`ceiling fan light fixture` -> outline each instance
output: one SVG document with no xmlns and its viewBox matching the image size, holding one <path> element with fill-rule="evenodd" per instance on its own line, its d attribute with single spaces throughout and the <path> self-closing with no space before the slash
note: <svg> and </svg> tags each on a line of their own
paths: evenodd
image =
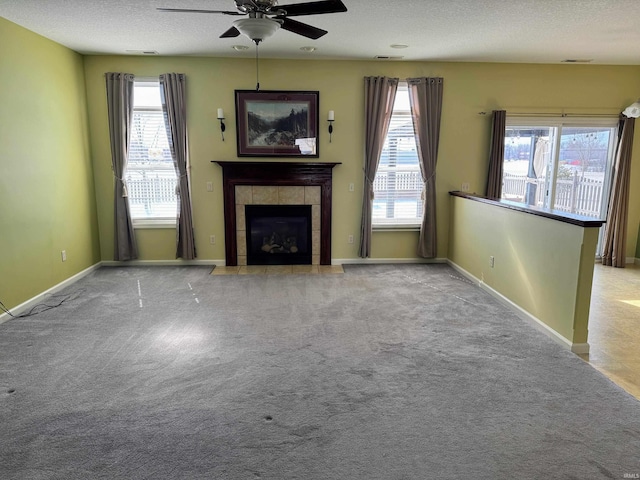
<svg viewBox="0 0 640 480">
<path fill-rule="evenodd" d="M 271 19 L 263 17 L 264 18 L 246 18 L 237 20 L 233 22 L 236 29 L 241 33 L 256 43 L 256 44 L 273 35 L 280 27 L 280 23 Z"/>
</svg>

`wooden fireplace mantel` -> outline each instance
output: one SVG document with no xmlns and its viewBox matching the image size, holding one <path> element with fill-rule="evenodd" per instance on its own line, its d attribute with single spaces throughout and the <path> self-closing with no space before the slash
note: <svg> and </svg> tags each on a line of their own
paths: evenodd
<svg viewBox="0 0 640 480">
<path fill-rule="evenodd" d="M 225 236 L 225 254 L 227 266 L 237 266 L 236 202 L 235 195 L 237 185 L 308 186 L 319 186 L 321 190 L 321 238 L 320 265 L 331 265 L 331 215 L 332 193 L 332 169 L 341 162 L 318 162 L 314 163 L 306 162 L 255 162 L 233 161 L 211 161 L 220 165 L 223 171 L 223 185 Z"/>
</svg>

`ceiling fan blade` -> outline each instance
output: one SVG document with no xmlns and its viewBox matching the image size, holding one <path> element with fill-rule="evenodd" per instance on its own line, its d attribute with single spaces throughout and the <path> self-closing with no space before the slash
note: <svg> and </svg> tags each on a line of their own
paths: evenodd
<svg viewBox="0 0 640 480">
<path fill-rule="evenodd" d="M 240 35 L 240 31 L 235 27 L 231 27 L 231 28 L 224 32 L 220 37 L 221 38 L 229 38 L 236 37 Z"/>
<path fill-rule="evenodd" d="M 277 9 L 286 11 L 286 16 L 297 16 L 310 15 L 334 13 L 346 12 L 348 10 L 341 0 L 321 0 L 321 1 L 284 5 L 278 5 Z"/>
<path fill-rule="evenodd" d="M 157 8 L 158 11 L 165 12 L 193 13 L 209 13 L 229 15 L 244 15 L 244 14 L 237 12 L 232 11 L 210 10 L 186 9 L 171 8 Z"/>
<path fill-rule="evenodd" d="M 313 39 L 317 39 L 328 33 L 326 30 L 323 30 L 304 23 L 289 19 L 285 17 L 278 16 L 274 18 L 282 21 L 281 28 L 288 31 L 301 35 L 305 37 Z"/>
</svg>

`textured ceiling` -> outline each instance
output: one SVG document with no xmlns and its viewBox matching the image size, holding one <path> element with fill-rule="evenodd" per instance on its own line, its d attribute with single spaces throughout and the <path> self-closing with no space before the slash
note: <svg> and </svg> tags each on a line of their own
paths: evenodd
<svg viewBox="0 0 640 480">
<path fill-rule="evenodd" d="M 343 0 L 349 12 L 295 18 L 330 32 L 316 41 L 285 31 L 279 31 L 260 45 L 260 55 L 264 58 L 371 59 L 379 55 L 402 56 L 406 60 L 508 62 L 557 63 L 567 59 L 590 60 L 595 64 L 640 65 L 640 0 Z M 83 54 L 132 54 L 143 51 L 156 51 L 160 55 L 222 56 L 249 57 L 253 55 L 253 44 L 245 37 L 220 39 L 219 35 L 228 29 L 235 17 L 211 14 L 165 13 L 156 11 L 156 7 L 235 10 L 232 0 L 0 0 L 0 16 Z M 236 52 L 233 45 L 248 45 L 249 51 Z M 306 46 L 314 46 L 317 50 L 309 54 L 300 49 Z M 280 0 L 280 4 L 305 3 L 298 0 Z M 408 48 L 394 49 L 391 44 L 406 44 Z"/>
</svg>

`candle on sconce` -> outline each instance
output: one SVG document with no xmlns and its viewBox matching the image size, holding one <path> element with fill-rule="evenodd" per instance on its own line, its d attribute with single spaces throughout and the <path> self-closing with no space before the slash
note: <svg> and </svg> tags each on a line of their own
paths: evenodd
<svg viewBox="0 0 640 480">
<path fill-rule="evenodd" d="M 217 118 L 220 119 L 226 118 L 224 116 L 223 108 L 222 110 L 222 108 L 218 108 L 217 111 Z"/>
<path fill-rule="evenodd" d="M 335 120 L 334 110 L 329 110 L 328 113 L 327 121 L 329 122 L 328 130 L 329 134 L 329 140 L 331 144 L 331 142 L 333 130 L 333 123 Z"/>
</svg>

